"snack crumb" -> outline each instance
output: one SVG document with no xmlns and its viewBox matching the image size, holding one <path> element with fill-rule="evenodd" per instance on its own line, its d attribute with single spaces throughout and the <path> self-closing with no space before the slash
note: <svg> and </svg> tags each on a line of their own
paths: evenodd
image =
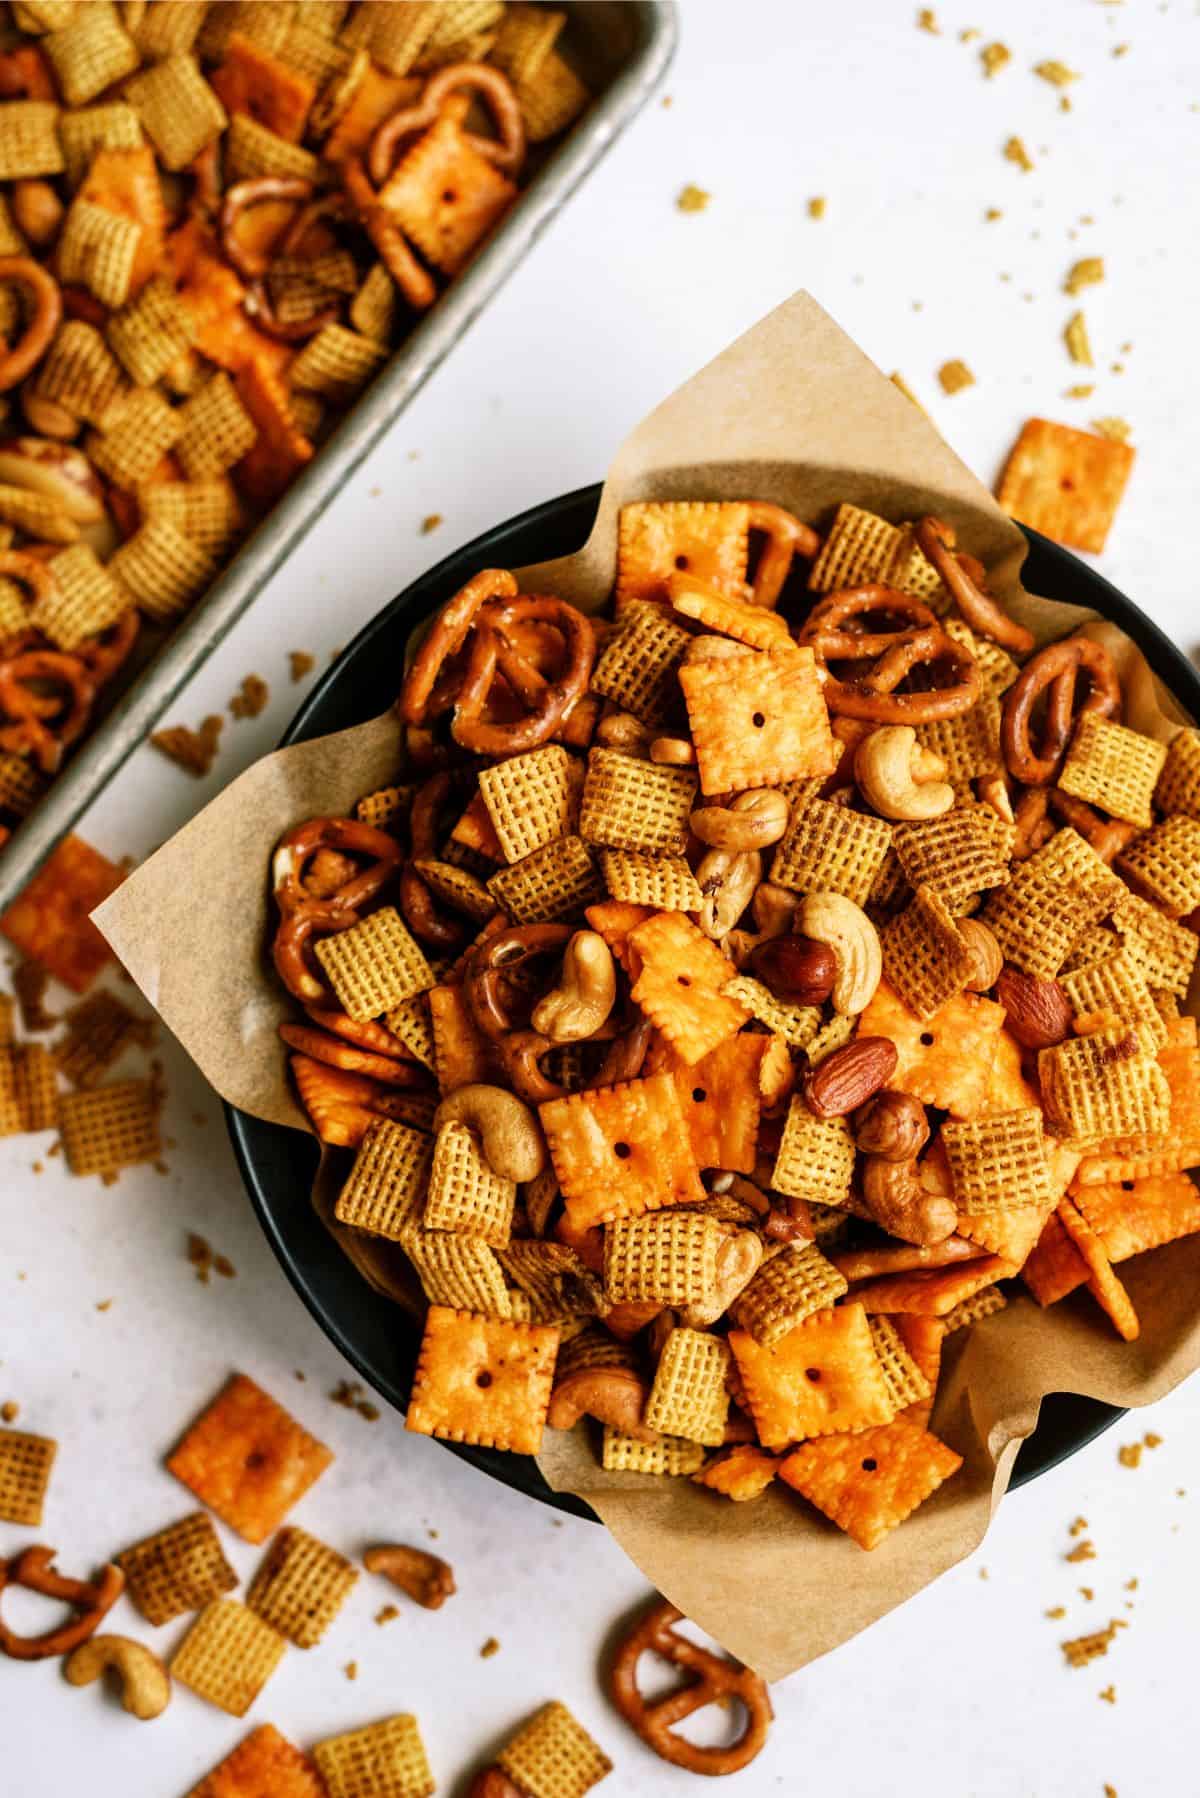
<svg viewBox="0 0 1200 1798">
<path fill-rule="evenodd" d="M 1064 329 L 1064 340 L 1069 354 L 1072 361 L 1083 366 L 1094 367 L 1094 361 L 1085 319 L 1082 311 L 1076 311 L 1069 319 Z"/>
<path fill-rule="evenodd" d="M 1046 1610 L 1045 1615 L 1048 1618 L 1054 1620 L 1060 1620 L 1066 1616 L 1066 1607 L 1062 1605 L 1058 1605 Z"/>
<path fill-rule="evenodd" d="M 1105 1629 L 1063 1642 L 1061 1646 L 1069 1666 L 1076 1668 L 1087 1665 L 1091 1660 L 1106 1655 L 1119 1629 L 1129 1627 L 1124 1621 L 1113 1619 Z"/>
<path fill-rule="evenodd" d="M 377 1421 L 380 1415 L 378 1407 L 366 1398 L 364 1389 L 360 1383 L 342 1380 L 328 1396 L 335 1403 L 345 1408 L 356 1412 L 367 1421 Z"/>
<path fill-rule="evenodd" d="M 1103 1798 L 1118 1798 L 1117 1789 L 1109 1783 L 1105 1783 L 1103 1790 Z"/>
<path fill-rule="evenodd" d="M 989 222 L 997 221 L 1003 217 L 1003 213 L 1002 209 L 995 207 L 988 207 L 985 211 L 984 216 L 985 220 Z"/>
<path fill-rule="evenodd" d="M 421 528 L 422 534 L 427 535 L 438 529 L 443 522 L 443 515 L 439 513 L 430 513 L 423 518 Z"/>
<path fill-rule="evenodd" d="M 480 1658 L 486 1659 L 490 1658 L 500 1651 L 501 1644 L 498 1639 L 493 1636 L 486 1639 L 479 1651 Z"/>
<path fill-rule="evenodd" d="M 1143 1438 L 1143 1442 L 1144 1446 L 1152 1450 L 1162 1444 L 1163 1438 L 1157 1433 L 1153 1431 L 1148 1431 Z"/>
<path fill-rule="evenodd" d="M 203 1284 L 209 1283 L 213 1262 L 213 1252 L 210 1245 L 205 1238 L 193 1232 L 188 1232 L 186 1249 L 187 1259 L 194 1269 L 196 1279 Z"/>
<path fill-rule="evenodd" d="M 1126 444 L 1132 435 L 1132 427 L 1127 420 L 1119 416 L 1103 416 L 1092 421 L 1093 429 L 1100 435 L 1112 441 Z"/>
<path fill-rule="evenodd" d="M 268 684 L 261 676 L 252 673 L 244 677 L 238 692 L 231 698 L 228 709 L 236 720 L 258 717 L 269 703 L 270 691 Z"/>
<path fill-rule="evenodd" d="M 216 758 L 224 719 L 218 715 L 209 715 L 203 720 L 199 730 L 195 732 L 182 724 L 151 733 L 150 744 L 185 771 L 200 779 L 208 775 Z"/>
<path fill-rule="evenodd" d="M 1085 399 L 1091 396 L 1096 391 L 1093 383 L 1079 383 L 1068 387 L 1064 392 L 1064 398 Z"/>
<path fill-rule="evenodd" d="M 1021 138 L 1016 135 L 1012 135 L 1007 140 L 1004 146 L 1003 153 L 1004 157 L 1015 164 L 1024 172 L 1033 172 L 1035 166 Z"/>
<path fill-rule="evenodd" d="M 7 1424 L 11 1424 L 16 1421 L 20 1413 L 20 1407 L 17 1401 L 9 1400 L 0 1405 L 0 1420 Z"/>
<path fill-rule="evenodd" d="M 980 1567 L 978 1576 L 981 1580 L 985 1581 L 989 1579 L 989 1573 L 987 1567 Z"/>
<path fill-rule="evenodd" d="M 1105 278 L 1105 267 L 1103 257 L 1092 256 L 1077 260 L 1072 266 L 1064 279 L 1063 288 L 1066 293 L 1073 296 L 1085 287 L 1102 283 Z"/>
<path fill-rule="evenodd" d="M 1012 60 L 1011 52 L 1003 43 L 996 41 L 983 46 L 979 53 L 985 76 L 990 79 Z"/>
<path fill-rule="evenodd" d="M 1127 1468 L 1136 1469 L 1140 1464 L 1143 1452 L 1143 1445 L 1140 1443 L 1124 1444 L 1119 1448 L 1117 1457 L 1120 1464 Z"/>
<path fill-rule="evenodd" d="M 937 21 L 934 9 L 930 8 L 919 8 L 917 14 L 916 27 L 932 35 L 941 35 L 941 29 Z"/>
<path fill-rule="evenodd" d="M 1086 1539 L 1079 1542 L 1076 1547 L 1068 1552 L 1064 1558 L 1068 1563 L 1077 1564 L 1093 1560 L 1097 1557 L 1094 1545 L 1090 1539 Z"/>
<path fill-rule="evenodd" d="M 343 1670 L 346 1678 L 351 1681 L 356 1680 L 358 1672 L 358 1665 L 356 1661 L 350 1661 L 345 1666 Z"/>
<path fill-rule="evenodd" d="M 1137 1577 L 1133 1577 L 1125 1582 L 1125 1590 L 1130 1591 L 1138 1590 L 1139 1581 Z"/>
<path fill-rule="evenodd" d="M 108 1312 L 114 1301 L 110 1298 L 96 1303 L 95 1308 L 98 1312 Z"/>
<path fill-rule="evenodd" d="M 823 219 L 826 213 L 827 201 L 825 196 L 812 196 L 807 203 L 808 216 L 815 220 Z"/>
<path fill-rule="evenodd" d="M 963 360 L 955 358 L 946 362 L 939 368 L 937 377 L 944 392 L 949 396 L 975 384 L 975 377 Z"/>
<path fill-rule="evenodd" d="M 376 1613 L 374 1621 L 377 1625 L 381 1626 L 391 1622 L 400 1615 L 399 1608 L 392 1604 L 387 1604 Z"/>
<path fill-rule="evenodd" d="M 293 683 L 297 683 L 308 675 L 315 665 L 316 658 L 309 652 L 301 650 L 292 650 L 288 655 L 290 677 Z"/>
<path fill-rule="evenodd" d="M 1067 86 L 1081 78 L 1079 72 L 1073 70 L 1061 61 L 1054 59 L 1047 59 L 1035 65 L 1032 72 L 1048 83 L 1059 88 Z"/>
<path fill-rule="evenodd" d="M 690 183 L 680 190 L 676 200 L 677 210 L 686 213 L 702 212 L 710 203 L 711 195 L 708 191 Z"/>
<path fill-rule="evenodd" d="M 981 29 L 974 27 L 969 27 L 961 29 L 958 35 L 960 43 L 968 44 L 978 39 L 982 34 Z"/>
<path fill-rule="evenodd" d="M 51 1030 L 58 1017 L 46 1007 L 45 998 L 50 978 L 48 970 L 38 963 L 30 960 L 23 960 L 16 965 L 12 974 L 13 989 L 19 1005 L 22 1024 L 27 1032 L 36 1033 Z"/>
<path fill-rule="evenodd" d="M 1078 1589 L 1084 1599 L 1089 1602 L 1093 1601 L 1095 1596 L 1094 1589 L 1088 1586 L 1080 1586 Z"/>
<path fill-rule="evenodd" d="M 302 1370 L 296 1369 L 294 1372 L 294 1377 L 298 1382 L 305 1383 L 307 1376 Z"/>
<path fill-rule="evenodd" d="M 1098 1697 L 1107 1703 L 1116 1705 L 1116 1695 L 1115 1686 L 1111 1684 L 1098 1693 Z"/>
</svg>

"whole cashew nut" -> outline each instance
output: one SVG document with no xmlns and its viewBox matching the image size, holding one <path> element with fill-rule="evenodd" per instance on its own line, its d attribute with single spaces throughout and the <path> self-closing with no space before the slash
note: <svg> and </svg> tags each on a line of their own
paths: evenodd
<svg viewBox="0 0 1200 1798">
<path fill-rule="evenodd" d="M 609 1366 L 591 1368 L 581 1367 L 568 1374 L 555 1386 L 546 1418 L 549 1428 L 571 1429 L 585 1413 L 642 1442 L 655 1442 L 659 1437 L 642 1422 L 642 1415 L 648 1392 L 645 1384 L 638 1374 L 630 1368 Z"/>
<path fill-rule="evenodd" d="M 805 896 L 797 910 L 795 928 L 801 934 L 828 945 L 834 953 L 837 969 L 831 997 L 835 1011 L 844 1016 L 853 1016 L 863 1012 L 876 990 L 882 976 L 881 947 L 877 929 L 861 908 L 846 896 L 828 891 L 820 891 Z"/>
<path fill-rule="evenodd" d="M 598 744 L 638 757 L 644 757 L 649 753 L 650 728 L 629 711 L 615 711 L 600 719 L 595 728 L 595 740 Z"/>
<path fill-rule="evenodd" d="M 712 848 L 702 858 L 696 869 L 696 877 L 703 895 L 703 903 L 698 919 L 700 930 L 713 941 L 721 941 L 733 929 L 751 901 L 761 879 L 762 867 L 761 851 L 751 850 L 738 853 Z"/>
<path fill-rule="evenodd" d="M 110 1668 L 118 1675 L 121 1685 L 121 1703 L 126 1712 L 141 1720 L 153 1720 L 165 1710 L 172 1696 L 172 1683 L 163 1662 L 147 1646 L 131 1638 L 113 1634 L 96 1636 L 76 1647 L 64 1663 L 64 1673 L 69 1683 L 76 1686 L 88 1686 Z"/>
<path fill-rule="evenodd" d="M 722 1242 L 716 1254 L 716 1282 L 702 1299 L 679 1311 L 679 1324 L 689 1328 L 706 1329 L 718 1320 L 740 1295 L 761 1266 L 764 1255 L 763 1241 L 756 1231 L 745 1229 Z"/>
<path fill-rule="evenodd" d="M 697 758 L 695 748 L 690 739 L 671 737 L 658 737 L 650 742 L 649 755 L 651 762 L 659 765 L 686 766 L 695 765 Z"/>
<path fill-rule="evenodd" d="M 433 1123 L 435 1134 L 448 1122 L 459 1122 L 476 1131 L 480 1138 L 484 1159 L 497 1175 L 521 1183 L 535 1179 L 546 1166 L 546 1147 L 540 1128 L 530 1107 L 514 1094 L 500 1087 L 472 1082 L 461 1087 L 443 1099 L 435 1112 Z"/>
<path fill-rule="evenodd" d="M 786 796 L 777 790 L 759 789 L 741 792 L 726 806 L 704 806 L 693 812 L 690 821 L 692 831 L 704 843 L 716 849 L 739 852 L 763 849 L 780 840 L 787 828 L 790 809 Z"/>
<path fill-rule="evenodd" d="M 912 725 L 886 725 L 874 730 L 862 740 L 855 753 L 854 773 L 861 792 L 873 809 L 885 818 L 898 821 L 928 820 L 942 815 L 954 806 L 954 789 L 941 778 L 947 772 L 943 759 L 919 745 Z"/>
<path fill-rule="evenodd" d="M 957 1224 L 957 1209 L 951 1197 L 928 1193 L 920 1183 L 916 1160 L 892 1161 L 871 1154 L 864 1163 L 862 1179 L 863 1198 L 874 1220 L 888 1233 L 910 1243 L 925 1246 L 938 1244 L 953 1234 Z"/>
<path fill-rule="evenodd" d="M 761 883 L 755 893 L 752 903 L 752 914 L 759 931 L 765 939 L 792 932 L 800 900 L 799 896 L 789 889 L 768 880 Z"/>
<path fill-rule="evenodd" d="M 530 1020 L 534 1030 L 556 1043 L 580 1041 L 593 1037 L 608 1019 L 616 999 L 616 975 L 613 955 L 603 937 L 591 930 L 578 930 L 568 941 L 564 953 L 559 984 L 544 995 L 533 1009 Z"/>
</svg>

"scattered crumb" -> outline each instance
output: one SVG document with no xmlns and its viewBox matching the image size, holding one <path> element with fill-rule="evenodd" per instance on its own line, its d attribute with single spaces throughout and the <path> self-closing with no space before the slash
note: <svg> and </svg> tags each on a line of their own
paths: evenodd
<svg viewBox="0 0 1200 1798">
<path fill-rule="evenodd" d="M 207 1123 L 207 1118 L 206 1114 L 200 1111 L 193 1111 L 191 1114 L 191 1121 L 195 1127 L 204 1127 Z"/>
<path fill-rule="evenodd" d="M 218 1254 L 214 1256 L 213 1265 L 214 1269 L 219 1276 L 225 1278 L 236 1278 L 236 1268 L 224 1254 Z"/>
<path fill-rule="evenodd" d="M 1125 1583 L 1124 1589 L 1128 1591 L 1138 1590 L 1139 1582 L 1138 1577 L 1133 1577 Z"/>
<path fill-rule="evenodd" d="M 1050 59 L 1041 62 L 1034 66 L 1033 72 L 1048 83 L 1057 87 L 1064 87 L 1081 78 L 1078 72 L 1071 69 L 1061 61 Z"/>
<path fill-rule="evenodd" d="M 1059 110 L 1067 114 L 1073 110 L 1072 102 L 1068 95 L 1064 94 L 1059 98 Z"/>
<path fill-rule="evenodd" d="M 1143 1439 L 1144 1446 L 1152 1450 L 1161 1445 L 1163 1438 L 1157 1433 L 1153 1431 L 1148 1431 L 1145 1435 Z"/>
<path fill-rule="evenodd" d="M 1019 136 L 1013 135 L 1008 138 L 1004 146 L 1003 154 L 1006 159 L 1014 163 L 1024 172 L 1032 172 L 1035 166 Z"/>
<path fill-rule="evenodd" d="M 20 1413 L 20 1407 L 17 1401 L 9 1400 L 0 1405 L 0 1420 L 7 1424 L 11 1424 L 16 1421 Z"/>
<path fill-rule="evenodd" d="M 1084 316 L 1081 311 L 1076 311 L 1069 319 L 1064 329 L 1064 339 L 1069 354 L 1072 361 L 1083 366 L 1094 367 L 1094 361 Z"/>
<path fill-rule="evenodd" d="M 1118 1629 L 1128 1627 L 1124 1620 L 1112 1620 L 1105 1629 L 1063 1642 L 1061 1646 L 1069 1666 L 1076 1668 L 1087 1665 L 1091 1660 L 1106 1655 L 1109 1647 L 1115 1638 Z"/>
<path fill-rule="evenodd" d="M 1069 1563 L 1078 1564 L 1093 1560 L 1097 1557 L 1093 1542 L 1089 1539 L 1078 1542 L 1076 1547 L 1067 1553 L 1064 1558 Z"/>
<path fill-rule="evenodd" d="M 1058 1605 L 1046 1610 L 1045 1615 L 1048 1619 L 1059 1620 L 1066 1616 L 1066 1606 Z"/>
<path fill-rule="evenodd" d="M 96 1303 L 95 1308 L 98 1312 L 107 1312 L 111 1307 L 114 1301 L 110 1298 Z"/>
<path fill-rule="evenodd" d="M 1117 1789 L 1109 1783 L 1105 1783 L 1103 1790 L 1103 1798 L 1118 1798 Z"/>
<path fill-rule="evenodd" d="M 203 720 L 199 731 L 193 731 L 182 724 L 151 733 L 150 744 L 187 772 L 198 778 L 206 776 L 211 770 L 216 757 L 224 719 L 218 715 L 210 715 Z"/>
<path fill-rule="evenodd" d="M 949 396 L 975 384 L 975 376 L 961 359 L 952 359 L 942 364 L 938 371 L 937 377 L 944 392 Z"/>
<path fill-rule="evenodd" d="M 343 1670 L 346 1678 L 351 1681 L 356 1680 L 358 1672 L 358 1665 L 356 1661 L 350 1661 L 345 1666 Z"/>
<path fill-rule="evenodd" d="M 1066 276 L 1063 286 L 1066 293 L 1074 295 L 1086 286 L 1098 284 L 1105 279 L 1105 268 L 1103 257 L 1093 256 L 1076 261 Z"/>
<path fill-rule="evenodd" d="M 422 534 L 429 534 L 438 529 L 443 522 L 443 515 L 439 513 L 430 513 L 423 518 L 421 528 Z"/>
<path fill-rule="evenodd" d="M 941 35 L 940 28 L 933 8 L 920 8 L 917 13 L 917 28 L 933 35 Z"/>
<path fill-rule="evenodd" d="M 1125 56 L 1129 52 L 1131 45 L 1127 42 L 1116 45 L 1112 49 L 1111 54 L 1114 59 L 1119 59 Z"/>
<path fill-rule="evenodd" d="M 16 965 L 12 973 L 12 984 L 20 1009 L 22 1023 L 27 1032 L 36 1033 L 51 1029 L 57 1020 L 57 1014 L 50 1012 L 45 1005 L 45 997 L 50 978 L 49 972 L 37 962 L 23 960 Z"/>
<path fill-rule="evenodd" d="M 294 1377 L 297 1381 L 302 1383 L 306 1382 L 306 1375 L 302 1370 L 296 1369 L 294 1372 Z"/>
<path fill-rule="evenodd" d="M 269 702 L 270 690 L 266 681 L 256 674 L 250 674 L 243 678 L 240 689 L 232 698 L 228 708 L 232 716 L 238 720 L 258 717 Z"/>
<path fill-rule="evenodd" d="M 978 52 L 983 66 L 985 77 L 992 78 L 1011 61 L 1011 51 L 1002 43 L 997 41 L 986 45 Z"/>
<path fill-rule="evenodd" d="M 293 650 L 289 652 L 288 657 L 291 680 L 295 683 L 301 680 L 310 673 L 315 665 L 315 658 L 310 652 Z"/>
<path fill-rule="evenodd" d="M 1110 1704 L 1116 1704 L 1116 1695 L 1115 1686 L 1110 1685 L 1098 1692 L 1098 1697 L 1102 1700 Z"/>
<path fill-rule="evenodd" d="M 989 1579 L 989 1573 L 987 1567 L 980 1567 L 978 1576 L 980 1579 L 985 1581 Z"/>
<path fill-rule="evenodd" d="M 1121 1445 L 1118 1451 L 1118 1461 L 1123 1467 L 1135 1469 L 1140 1465 L 1144 1446 L 1140 1443 Z"/>
<path fill-rule="evenodd" d="M 661 105 L 663 109 L 670 109 L 673 104 L 673 96 L 669 95 L 664 95 L 661 101 Z"/>
<path fill-rule="evenodd" d="M 1186 1496 L 1186 1488 L 1176 1488 L 1176 1497 L 1182 1498 Z"/>
<path fill-rule="evenodd" d="M 1095 1596 L 1094 1589 L 1088 1586 L 1080 1586 L 1078 1589 L 1084 1599 L 1089 1602 L 1093 1601 Z"/>
<path fill-rule="evenodd" d="M 1086 1532 L 1089 1526 L 1086 1519 L 1079 1515 L 1069 1528 L 1069 1535 L 1073 1539 Z"/>
<path fill-rule="evenodd" d="M 377 1421 L 380 1415 L 379 1408 L 366 1398 L 364 1389 L 360 1383 L 342 1380 L 328 1396 L 335 1403 L 349 1410 L 355 1411 L 367 1421 Z"/>
<path fill-rule="evenodd" d="M 1094 383 L 1078 383 L 1069 387 L 1064 393 L 1064 398 L 1084 399 L 1089 397 L 1095 392 Z"/>
<path fill-rule="evenodd" d="M 986 221 L 991 222 L 997 221 L 1003 217 L 1003 213 L 1002 209 L 995 207 L 990 207 L 985 210 L 984 217 Z"/>
<path fill-rule="evenodd" d="M 430 1540 L 439 1540 L 440 1531 L 437 1529 L 431 1527 L 427 1529 L 427 1534 Z"/>
<path fill-rule="evenodd" d="M 210 1245 L 204 1237 L 189 1231 L 186 1249 L 187 1258 L 195 1271 L 195 1277 L 201 1284 L 208 1284 L 213 1262 L 213 1252 Z"/>
<path fill-rule="evenodd" d="M 810 218 L 817 220 L 824 218 L 826 211 L 827 201 L 825 196 L 814 196 L 807 202 L 807 211 Z"/>
<path fill-rule="evenodd" d="M 486 1659 L 490 1658 L 500 1651 L 501 1644 L 496 1637 L 488 1637 L 479 1650 L 480 1658 Z"/>
<path fill-rule="evenodd" d="M 40 1161 L 36 1161 L 31 1164 L 31 1170 L 36 1174 L 40 1174 L 44 1172 L 44 1164 Z"/>
<path fill-rule="evenodd" d="M 689 183 L 682 188 L 677 196 L 676 203 L 677 209 L 685 213 L 703 212 L 710 203 L 711 195 L 708 191 Z"/>
<path fill-rule="evenodd" d="M 1103 416 L 1092 421 L 1093 429 L 1100 435 L 1118 443 L 1127 443 L 1132 435 L 1132 427 L 1127 420 L 1119 416 Z M 1136 1445 L 1140 1452 L 1141 1445 Z"/>
<path fill-rule="evenodd" d="M 336 662 L 342 653 L 343 645 L 337 645 L 332 648 L 329 654 L 329 660 L 331 664 Z"/>
<path fill-rule="evenodd" d="M 391 1622 L 400 1615 L 398 1607 L 392 1604 L 386 1604 L 376 1614 L 374 1620 L 376 1624 L 381 1626 Z"/>
<path fill-rule="evenodd" d="M 968 44 L 978 39 L 982 34 L 979 28 L 971 27 L 961 29 L 958 35 L 961 43 Z"/>
</svg>

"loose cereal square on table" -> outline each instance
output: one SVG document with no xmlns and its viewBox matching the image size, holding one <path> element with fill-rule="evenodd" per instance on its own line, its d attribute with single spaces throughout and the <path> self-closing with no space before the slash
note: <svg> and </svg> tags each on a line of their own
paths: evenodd
<svg viewBox="0 0 1200 1798">
<path fill-rule="evenodd" d="M 36 1528 L 41 1525 L 45 1498 L 58 1446 L 54 1439 L 22 1431 L 0 1428 L 0 1520 Z"/>
<path fill-rule="evenodd" d="M 171 1676 L 210 1703 L 236 1717 L 244 1716 L 276 1669 L 288 1646 L 282 1636 L 236 1600 L 218 1599 L 205 1606 L 170 1662 Z"/>
<path fill-rule="evenodd" d="M 428 1798 L 436 1789 L 415 1715 L 401 1713 L 318 1743 L 312 1752 L 329 1798 Z"/>
<path fill-rule="evenodd" d="M 196 1610 L 237 1587 L 238 1577 L 227 1561 L 211 1519 L 204 1512 L 196 1512 L 122 1551 L 115 1559 L 126 1575 L 126 1592 L 141 1614 L 156 1627 L 182 1614 Z"/>
<path fill-rule="evenodd" d="M 359 1576 L 347 1558 L 295 1525 L 281 1529 L 256 1572 L 247 1593 L 246 1605 L 281 1635 L 303 1650 L 316 1645 L 340 1610 Z"/>
<path fill-rule="evenodd" d="M 497 1755 L 497 1764 L 528 1798 L 580 1798 L 612 1770 L 612 1762 L 562 1702 L 553 1701 L 543 1706 Z"/>
</svg>

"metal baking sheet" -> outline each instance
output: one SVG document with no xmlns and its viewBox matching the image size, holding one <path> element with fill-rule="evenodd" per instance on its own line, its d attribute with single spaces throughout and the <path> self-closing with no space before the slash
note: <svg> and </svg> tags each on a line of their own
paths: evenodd
<svg viewBox="0 0 1200 1798">
<path fill-rule="evenodd" d="M 146 668 L 114 704 L 0 853 L 0 911 L 6 907 L 138 746 L 388 430 L 603 155 L 647 101 L 669 66 L 679 33 L 675 0 L 567 0 L 568 23 L 563 43 L 598 96 L 585 115 L 526 188 L 508 220 L 393 355 L 387 367 L 349 413 L 306 470 Z"/>
</svg>

